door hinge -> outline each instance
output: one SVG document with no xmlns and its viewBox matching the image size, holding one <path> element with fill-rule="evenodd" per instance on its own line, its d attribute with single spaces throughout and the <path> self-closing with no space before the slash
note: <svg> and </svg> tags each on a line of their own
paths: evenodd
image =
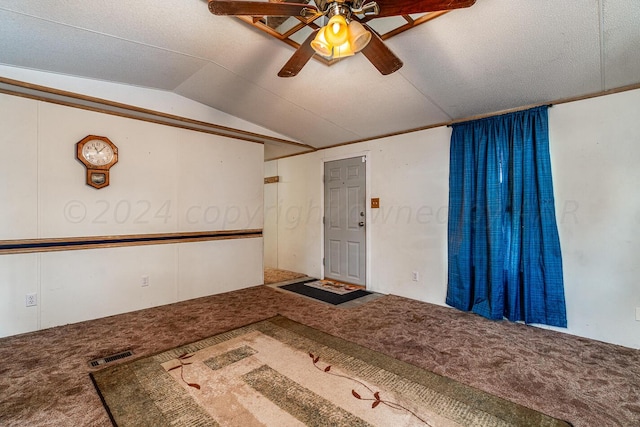
<svg viewBox="0 0 640 427">
<path fill-rule="evenodd" d="M 325 218 L 323 215 L 322 222 L 324 225 L 325 223 Z"/>
<path fill-rule="evenodd" d="M 325 259 L 323 256 L 322 263 L 324 267 L 325 265 Z"/>
</svg>

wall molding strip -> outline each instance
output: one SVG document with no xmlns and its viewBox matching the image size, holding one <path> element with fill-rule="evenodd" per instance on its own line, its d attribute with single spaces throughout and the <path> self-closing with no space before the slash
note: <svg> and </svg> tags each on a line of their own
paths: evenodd
<svg viewBox="0 0 640 427">
<path fill-rule="evenodd" d="M 262 144 L 269 143 L 284 144 L 296 146 L 315 151 L 314 147 L 299 142 L 260 134 L 174 115 L 98 98 L 7 78 L 0 76 L 0 93 L 28 98 L 51 103 L 134 119 L 227 137 Z"/>
<path fill-rule="evenodd" d="M 90 236 L 59 238 L 0 240 L 0 255 L 43 252 L 61 251 L 135 246 L 180 243 L 186 243 L 217 240 L 262 238 L 262 229 L 247 229 L 245 230 L 231 230 L 196 232 L 168 233 L 144 234 L 105 236 Z"/>
</svg>

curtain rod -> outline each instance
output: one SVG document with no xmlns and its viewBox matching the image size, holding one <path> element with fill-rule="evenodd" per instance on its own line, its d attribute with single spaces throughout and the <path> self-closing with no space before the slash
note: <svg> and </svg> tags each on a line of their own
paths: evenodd
<svg viewBox="0 0 640 427">
<path fill-rule="evenodd" d="M 486 114 L 469 117 L 464 119 L 454 120 L 447 124 L 447 127 L 451 127 L 456 124 L 461 123 L 484 119 L 486 118 L 495 117 L 499 116 L 527 110 L 545 106 L 549 108 L 553 108 L 554 104 L 547 103 L 549 104 L 539 104 L 531 105 L 523 107 L 519 107 Z"/>
</svg>

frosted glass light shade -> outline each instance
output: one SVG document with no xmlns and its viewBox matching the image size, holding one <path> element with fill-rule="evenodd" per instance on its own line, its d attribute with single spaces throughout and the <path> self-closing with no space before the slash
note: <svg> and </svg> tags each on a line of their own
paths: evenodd
<svg viewBox="0 0 640 427">
<path fill-rule="evenodd" d="M 314 39 L 311 43 L 311 47 L 313 48 L 315 52 L 323 56 L 328 57 L 332 57 L 332 46 L 328 43 L 326 39 L 325 34 L 326 27 L 322 27 L 318 32 Z"/>
<path fill-rule="evenodd" d="M 365 29 L 359 22 L 355 21 L 351 21 L 348 25 L 349 33 L 349 41 L 354 53 L 361 51 L 370 41 L 372 36 L 370 32 Z"/>
<path fill-rule="evenodd" d="M 331 17 L 328 23 L 325 27 L 325 35 L 326 39 L 331 45 L 335 46 L 339 46 L 343 44 L 348 41 L 349 35 L 348 26 L 345 17 L 341 15 L 335 15 Z"/>
</svg>

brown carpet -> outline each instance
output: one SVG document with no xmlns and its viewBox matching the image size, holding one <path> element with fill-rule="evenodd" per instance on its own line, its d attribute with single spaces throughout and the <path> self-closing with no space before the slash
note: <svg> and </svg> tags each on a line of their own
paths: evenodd
<svg viewBox="0 0 640 427">
<path fill-rule="evenodd" d="M 355 308 L 344 310 L 278 291 L 265 285 L 252 288 L 101 319 L 0 339 L 0 426 L 110 426 L 110 420 L 90 379 L 88 361 L 130 349 L 139 357 L 153 354 L 244 325 L 281 314 L 293 320 L 381 352 L 579 426 L 640 426 L 640 351 L 513 323 L 495 322 L 451 309 L 393 296 L 385 296 Z"/>
</svg>

